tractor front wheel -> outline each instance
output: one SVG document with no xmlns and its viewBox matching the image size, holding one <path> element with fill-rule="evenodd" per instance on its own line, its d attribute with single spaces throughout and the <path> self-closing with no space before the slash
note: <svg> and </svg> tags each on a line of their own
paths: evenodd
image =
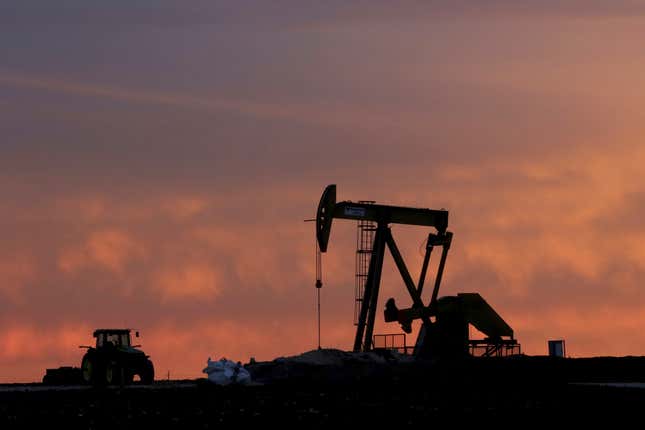
<svg viewBox="0 0 645 430">
<path fill-rule="evenodd" d="M 82 379 L 84 383 L 89 384 L 93 384 L 95 377 L 95 362 L 92 356 L 87 354 L 83 357 L 81 367 Z"/>
</svg>

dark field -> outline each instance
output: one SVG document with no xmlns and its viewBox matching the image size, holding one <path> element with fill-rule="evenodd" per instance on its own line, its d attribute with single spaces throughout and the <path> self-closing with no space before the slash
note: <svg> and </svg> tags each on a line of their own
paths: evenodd
<svg viewBox="0 0 645 430">
<path fill-rule="evenodd" d="M 570 424 L 641 421 L 645 405 L 645 384 L 627 384 L 621 387 L 597 384 L 601 382 L 643 381 L 645 360 L 641 358 L 560 359 L 526 358 L 512 360 L 478 360 L 449 364 L 389 363 L 371 364 L 351 362 L 341 365 L 320 365 L 285 363 L 260 364 L 252 368 L 259 383 L 251 386 L 214 386 L 204 380 L 158 382 L 151 386 L 99 389 L 87 387 L 70 387 L 45 389 L 41 386 L 4 386 L 0 392 L 0 428 L 178 428 L 202 428 L 289 425 L 326 426 L 330 424 L 384 426 L 450 424 L 461 428 L 467 424 L 507 428 L 538 424 L 558 428 L 561 423 Z M 573 383 L 578 378 L 596 381 L 596 385 Z"/>
</svg>

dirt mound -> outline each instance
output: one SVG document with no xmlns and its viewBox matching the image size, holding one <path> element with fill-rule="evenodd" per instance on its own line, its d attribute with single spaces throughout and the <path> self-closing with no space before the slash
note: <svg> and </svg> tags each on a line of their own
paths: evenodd
<svg viewBox="0 0 645 430">
<path fill-rule="evenodd" d="M 347 352 L 335 349 L 321 349 L 309 351 L 299 355 L 286 357 L 281 357 L 269 362 L 262 362 L 250 364 L 245 367 L 251 374 L 254 381 L 263 383 L 290 382 L 308 380 L 315 382 L 351 382 L 360 379 L 377 377 L 389 372 L 395 365 L 411 362 L 413 358 L 390 351 L 366 352 Z"/>
<path fill-rule="evenodd" d="M 383 364 L 394 361 L 408 361 L 412 359 L 408 356 L 402 355 L 392 351 L 376 352 L 348 352 L 336 349 L 320 349 L 309 351 L 299 355 L 288 357 L 280 357 L 273 361 L 292 363 L 298 363 L 314 365 L 344 365 L 348 363 Z"/>
</svg>

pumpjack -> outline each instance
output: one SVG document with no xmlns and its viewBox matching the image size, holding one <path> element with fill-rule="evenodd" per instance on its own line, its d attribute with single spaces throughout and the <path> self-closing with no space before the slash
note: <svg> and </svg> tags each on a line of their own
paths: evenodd
<svg viewBox="0 0 645 430">
<path fill-rule="evenodd" d="M 438 297 L 446 261 L 454 234 L 448 230 L 448 210 L 442 209 L 438 210 L 376 204 L 372 202 L 336 201 L 336 185 L 327 185 L 322 195 L 318 206 L 316 220 L 316 236 L 319 252 L 327 252 L 333 218 L 361 221 L 376 224 L 369 265 L 359 311 L 353 350 L 357 352 L 373 350 L 373 333 L 386 246 L 391 254 L 412 302 L 411 308 L 399 309 L 393 297 L 387 300 L 384 312 L 385 322 L 398 322 L 405 333 L 412 333 L 412 322 L 417 319 L 423 321 L 414 348 L 414 355 L 424 358 L 435 357 L 476 355 L 491 356 L 511 355 L 519 352 L 519 345 L 513 336 L 513 330 L 478 293 L 461 293 L 454 296 Z M 414 282 L 391 232 L 390 224 L 399 224 L 430 227 L 435 230 L 428 233 L 424 257 L 418 282 Z M 421 298 L 432 252 L 435 247 L 441 247 L 441 255 L 430 300 L 426 306 Z M 482 340 L 470 340 L 469 324 L 488 337 Z"/>
</svg>

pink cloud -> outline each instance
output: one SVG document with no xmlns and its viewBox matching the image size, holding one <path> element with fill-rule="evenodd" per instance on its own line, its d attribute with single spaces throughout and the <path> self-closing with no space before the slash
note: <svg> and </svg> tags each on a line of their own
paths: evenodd
<svg viewBox="0 0 645 430">
<path fill-rule="evenodd" d="M 4 256 L 0 261 L 0 293 L 4 294 L 4 298 L 14 302 L 21 300 L 22 295 L 22 291 L 25 287 L 27 283 L 32 282 L 38 277 L 36 262 L 30 257 L 26 255 L 12 255 Z"/>
<path fill-rule="evenodd" d="M 63 251 L 59 257 L 58 266 L 64 272 L 71 273 L 89 267 L 98 267 L 116 274 L 123 274 L 126 265 L 144 257 L 146 252 L 143 246 L 127 234 L 121 231 L 110 229 L 90 232 L 85 242 L 80 246 L 72 247 Z"/>
<path fill-rule="evenodd" d="M 45 329 L 33 325 L 5 326 L 0 329 L 0 335 L 3 340 L 3 347 L 0 351 L 0 360 L 3 364 L 3 371 L 0 375 L 0 382 L 35 381 L 40 381 L 44 375 L 46 368 L 58 367 L 63 365 L 80 366 L 80 358 L 83 353 L 77 346 L 91 343 L 91 327 L 79 322 L 72 322 L 63 326 L 49 326 Z"/>
<path fill-rule="evenodd" d="M 160 293 L 163 301 L 187 300 L 186 299 L 204 302 L 212 302 L 221 292 L 222 288 L 223 278 L 213 266 L 204 264 L 191 264 L 179 268 L 171 267 L 164 269 L 153 276 L 151 290 L 156 291 Z"/>
</svg>

